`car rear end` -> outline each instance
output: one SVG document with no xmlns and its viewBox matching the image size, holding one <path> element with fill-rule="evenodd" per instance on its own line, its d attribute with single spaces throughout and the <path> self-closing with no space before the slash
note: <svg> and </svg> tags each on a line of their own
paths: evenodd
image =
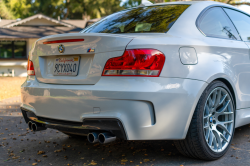
<svg viewBox="0 0 250 166">
<path fill-rule="evenodd" d="M 110 16 L 85 29 L 82 33 L 55 35 L 39 39 L 34 45 L 30 52 L 28 67 L 28 76 L 21 88 L 22 103 L 21 108 L 26 121 L 32 130 L 42 130 L 48 128 L 53 128 L 68 133 L 83 135 L 90 133 L 108 133 L 114 136 L 129 140 L 184 139 L 190 119 L 190 113 L 198 99 L 196 98 L 204 87 L 204 82 L 195 80 L 176 78 L 166 78 L 160 74 L 166 69 L 165 62 L 172 58 L 165 49 L 161 49 L 164 43 L 160 46 L 144 47 L 143 40 L 152 41 L 165 37 L 166 33 L 189 5 L 164 5 L 138 8 L 123 11 Z M 142 41 L 140 44 L 132 41 Z M 137 16 L 139 20 L 132 20 Z M 158 16 L 156 22 L 154 16 Z"/>
</svg>

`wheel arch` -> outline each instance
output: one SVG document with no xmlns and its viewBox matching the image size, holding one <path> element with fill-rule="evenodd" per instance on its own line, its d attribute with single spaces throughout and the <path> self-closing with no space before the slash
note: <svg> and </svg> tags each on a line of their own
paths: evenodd
<svg viewBox="0 0 250 166">
<path fill-rule="evenodd" d="M 230 94 L 231 93 L 233 98 L 235 110 L 237 107 L 237 105 L 235 93 L 233 86 L 231 84 L 227 79 L 223 78 L 218 78 L 212 81 L 220 81 L 224 83 L 228 88 L 230 90 Z"/>
<path fill-rule="evenodd" d="M 235 87 L 232 80 L 228 77 L 224 75 L 226 74 L 220 74 L 213 76 L 209 78 L 205 87 L 204 87 L 199 94 L 199 96 L 197 96 L 198 100 L 194 103 L 194 106 L 192 110 L 189 118 L 187 124 L 184 134 L 183 138 L 185 139 L 190 126 L 191 120 L 193 116 L 195 110 L 199 100 L 202 94 L 205 90 L 210 84 L 211 83 L 215 81 L 220 81 L 224 83 L 228 88 L 230 91 L 230 92 L 232 95 L 234 102 L 234 106 L 236 110 L 237 108 L 237 93 L 235 89 Z"/>
</svg>

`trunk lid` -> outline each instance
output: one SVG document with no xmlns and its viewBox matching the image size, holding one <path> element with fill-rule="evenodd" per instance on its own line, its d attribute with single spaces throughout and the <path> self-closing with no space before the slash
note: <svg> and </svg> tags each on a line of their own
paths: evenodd
<svg viewBox="0 0 250 166">
<path fill-rule="evenodd" d="M 37 78 L 39 82 L 45 83 L 60 84 L 93 84 L 97 83 L 101 76 L 104 66 L 108 59 L 122 55 L 128 44 L 134 37 L 125 35 L 110 34 L 94 33 L 78 33 L 74 34 L 70 34 L 54 35 L 39 39 L 31 50 L 30 55 L 30 59 L 34 62 L 35 73 Z M 56 75 L 54 73 L 55 69 L 56 59 L 61 58 L 75 58 L 79 58 L 79 64 L 78 73 L 76 76 Z M 84 41 L 66 42 L 73 39 L 84 39 Z M 63 45 L 63 49 L 64 49 L 62 53 L 59 52 L 59 45 Z M 56 43 L 46 44 L 46 42 L 50 42 L 52 41 L 56 41 Z"/>
</svg>

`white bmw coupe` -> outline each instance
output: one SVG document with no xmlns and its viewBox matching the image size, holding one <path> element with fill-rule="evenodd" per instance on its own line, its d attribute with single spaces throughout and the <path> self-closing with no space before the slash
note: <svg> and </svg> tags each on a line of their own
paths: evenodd
<svg viewBox="0 0 250 166">
<path fill-rule="evenodd" d="M 175 145 L 180 152 L 187 156 L 207 160 L 214 160 L 223 156 L 229 148 L 233 137 L 235 128 L 250 123 L 250 16 L 242 11 L 232 6 L 220 3 L 202 1 L 204 2 L 179 2 L 143 5 L 115 13 L 86 28 L 79 33 L 55 35 L 42 38 L 36 41 L 30 52 L 27 69 L 28 75 L 27 79 L 21 88 L 21 96 L 22 100 L 21 109 L 30 129 L 36 131 L 53 128 L 70 135 L 85 135 L 91 143 L 107 143 L 119 138 L 126 140 L 175 140 Z"/>
</svg>

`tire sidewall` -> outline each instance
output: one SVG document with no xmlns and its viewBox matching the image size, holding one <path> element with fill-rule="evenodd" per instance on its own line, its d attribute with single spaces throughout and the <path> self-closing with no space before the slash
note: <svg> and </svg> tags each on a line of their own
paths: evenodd
<svg viewBox="0 0 250 166">
<path fill-rule="evenodd" d="M 230 146 L 234 135 L 235 129 L 235 116 L 236 118 L 235 106 L 233 98 L 231 93 L 227 86 L 222 82 L 220 81 L 214 81 L 206 88 L 201 97 L 199 101 L 199 106 L 198 104 L 196 108 L 197 110 L 195 111 L 198 111 L 197 116 L 199 117 L 197 117 L 200 123 L 201 124 L 197 126 L 199 131 L 198 133 L 199 133 L 198 137 L 200 137 L 201 142 L 203 150 L 208 155 L 212 158 L 216 159 L 221 157 L 226 153 Z M 227 147 L 221 152 L 215 152 L 211 150 L 209 146 L 208 146 L 204 135 L 203 122 L 203 114 L 205 105 L 208 97 L 213 90 L 219 87 L 224 88 L 228 93 L 230 96 L 232 103 L 233 107 L 234 117 L 233 131 L 230 142 L 229 142 Z"/>
</svg>

